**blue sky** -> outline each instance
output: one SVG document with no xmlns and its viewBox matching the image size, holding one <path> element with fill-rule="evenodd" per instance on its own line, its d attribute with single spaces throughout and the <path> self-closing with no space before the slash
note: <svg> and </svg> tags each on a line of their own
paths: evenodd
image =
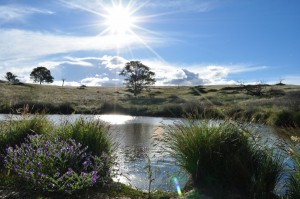
<svg viewBox="0 0 300 199">
<path fill-rule="evenodd" d="M 300 1 L 296 0 L 150 0 L 141 1 L 135 0 L 51 0 L 47 1 L 33 0 L 1 0 L 0 5 L 0 79 L 4 79 L 5 73 L 9 71 L 17 75 L 22 82 L 32 82 L 28 76 L 34 67 L 45 66 L 50 70 L 55 80 L 54 84 L 61 85 L 61 78 L 66 79 L 65 84 L 77 86 L 83 84 L 90 86 L 108 86 L 123 85 L 123 79 L 117 74 L 128 60 L 138 60 L 148 66 L 156 73 L 157 85 L 169 85 L 230 84 L 263 82 L 268 83 L 278 83 L 281 79 L 284 83 L 295 84 L 300 84 L 300 24 Z"/>
</svg>

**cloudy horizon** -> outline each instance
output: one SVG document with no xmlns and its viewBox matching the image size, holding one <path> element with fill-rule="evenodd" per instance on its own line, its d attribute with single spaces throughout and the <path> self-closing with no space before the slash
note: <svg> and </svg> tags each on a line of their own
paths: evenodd
<svg viewBox="0 0 300 199">
<path fill-rule="evenodd" d="M 3 0 L 0 5 L 0 79 L 4 80 L 5 72 L 13 72 L 22 82 L 33 83 L 29 76 L 31 71 L 38 66 L 44 66 L 50 70 L 54 78 L 54 85 L 60 85 L 65 78 L 65 85 L 74 86 L 84 85 L 91 86 L 123 86 L 123 77 L 117 75 L 128 61 L 137 60 L 150 67 L 156 74 L 157 86 L 175 86 L 182 85 L 186 86 L 201 85 L 252 83 L 260 81 L 271 84 L 281 81 L 288 84 L 300 84 L 299 57 L 299 42 L 298 35 L 300 31 L 296 25 L 300 17 L 299 3 L 293 0 L 288 4 L 281 0 L 274 3 L 269 0 L 262 2 L 256 0 L 249 2 L 210 0 L 167 0 L 163 2 L 156 0 L 142 2 L 134 0 L 123 0 L 102 1 L 94 0 L 83 2 L 78 0 L 41 2 L 36 0 L 31 1 Z M 115 14 L 124 12 L 122 17 Z"/>
</svg>

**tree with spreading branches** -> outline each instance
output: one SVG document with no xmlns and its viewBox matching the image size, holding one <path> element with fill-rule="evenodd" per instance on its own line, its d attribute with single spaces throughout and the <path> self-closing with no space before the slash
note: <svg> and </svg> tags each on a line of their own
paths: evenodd
<svg viewBox="0 0 300 199">
<path fill-rule="evenodd" d="M 30 75 L 30 78 L 33 79 L 34 82 L 39 82 L 41 84 L 42 82 L 51 83 L 52 83 L 54 78 L 52 76 L 50 70 L 49 70 L 45 67 L 41 67 L 43 66 L 35 68 L 34 68 Z"/>
<path fill-rule="evenodd" d="M 14 83 L 18 83 L 19 81 L 19 79 L 17 79 L 17 76 L 10 72 L 7 72 L 5 77 L 9 82 Z"/>
<path fill-rule="evenodd" d="M 120 75 L 125 76 L 125 84 L 134 95 L 135 96 L 140 93 L 143 89 L 147 88 L 151 85 L 153 85 L 156 81 L 154 77 L 155 73 L 151 71 L 149 67 L 143 64 L 139 61 L 131 61 L 126 63 L 124 68 L 121 70 Z"/>
</svg>

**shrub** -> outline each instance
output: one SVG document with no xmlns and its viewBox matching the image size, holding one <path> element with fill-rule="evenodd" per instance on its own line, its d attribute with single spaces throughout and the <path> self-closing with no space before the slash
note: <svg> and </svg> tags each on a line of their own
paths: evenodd
<svg viewBox="0 0 300 199">
<path fill-rule="evenodd" d="M 50 192 L 72 193 L 79 190 L 92 186 L 98 182 L 103 182 L 107 179 L 102 176 L 99 176 L 102 166 L 101 158 L 94 156 L 87 152 L 88 147 L 84 147 L 79 143 L 72 139 L 64 140 L 58 137 L 52 137 L 44 135 L 29 135 L 27 140 L 19 146 L 11 147 L 7 148 L 7 154 L 5 157 L 5 166 L 10 172 L 14 172 L 27 186 L 28 189 Z"/>
<path fill-rule="evenodd" d="M 228 123 L 212 124 L 208 122 L 192 122 L 168 127 L 166 136 L 164 137 L 169 152 L 175 159 L 178 164 L 190 174 L 195 187 L 202 190 L 209 195 L 219 198 L 230 198 L 236 194 L 243 198 L 272 198 L 275 186 L 282 170 L 282 162 L 279 155 L 275 155 L 266 149 L 251 142 L 246 134 L 238 128 Z"/>
</svg>

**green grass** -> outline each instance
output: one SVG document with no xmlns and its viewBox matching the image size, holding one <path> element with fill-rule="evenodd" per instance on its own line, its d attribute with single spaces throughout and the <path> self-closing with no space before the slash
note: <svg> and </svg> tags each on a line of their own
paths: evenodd
<svg viewBox="0 0 300 199">
<path fill-rule="evenodd" d="M 281 157 L 275 154 L 270 150 L 257 144 L 250 140 L 251 136 L 237 127 L 229 123 L 212 124 L 208 122 L 195 122 L 191 121 L 182 125 L 177 125 L 174 127 L 169 127 L 166 135 L 164 139 L 168 147 L 169 152 L 176 160 L 180 166 L 190 174 L 194 185 L 199 191 L 212 196 L 215 198 L 230 198 L 237 196 L 244 198 L 273 198 L 275 186 L 280 177 L 282 170 L 282 164 Z"/>
<path fill-rule="evenodd" d="M 86 146 L 88 146 L 88 150 L 92 152 L 94 156 L 95 155 L 100 155 L 104 153 L 109 155 L 112 154 L 114 148 L 113 147 L 113 142 L 109 136 L 108 133 L 109 128 L 107 125 L 100 121 L 94 121 L 90 120 L 90 121 L 85 120 L 82 118 L 78 119 L 73 123 L 68 122 L 65 124 L 61 126 L 56 130 L 56 134 L 63 137 L 67 139 L 68 138 L 74 139 L 80 143 Z"/>
<path fill-rule="evenodd" d="M 44 134 L 52 131 L 54 127 L 52 123 L 46 119 L 46 117 L 37 115 L 30 118 L 26 116 L 24 116 L 22 120 L 18 121 L 8 120 L 10 121 L 0 123 L 0 153 L 2 154 L 4 153 L 6 148 L 10 146 L 20 145 L 20 144 L 24 142 L 25 138 L 29 135 L 36 134 Z"/>
<path fill-rule="evenodd" d="M 287 194 L 289 199 L 296 199 L 300 198 L 300 137 L 294 136 L 293 135 L 291 140 L 293 140 L 287 145 L 289 146 L 286 151 L 287 151 L 287 154 L 294 160 L 294 164 L 292 168 L 290 169 L 292 170 L 288 180 L 288 186 L 287 184 L 288 190 L 288 194 Z M 298 128 L 297 130 L 299 131 L 300 129 Z"/>
<path fill-rule="evenodd" d="M 250 95 L 239 86 L 202 86 L 188 87 L 184 86 L 176 87 L 152 87 L 150 92 L 144 92 L 135 97 L 124 87 L 87 87 L 83 89 L 79 89 L 75 87 L 27 84 L 19 85 L 9 85 L 4 82 L 0 82 L 0 113 L 15 113 L 22 110 L 24 106 L 29 105 L 28 110 L 32 113 L 44 111 L 51 114 L 55 113 L 64 114 L 74 113 L 81 114 L 90 114 L 119 113 L 135 115 L 154 116 L 180 117 L 197 110 L 198 114 L 205 118 L 232 118 L 238 120 L 257 122 L 277 126 L 285 126 L 291 123 L 299 125 L 300 117 L 293 112 L 299 112 L 300 96 L 300 86 L 290 85 L 278 85 L 264 86 L 263 95 L 259 97 Z M 291 120 L 287 121 L 280 119 L 282 112 L 287 112 L 292 115 Z"/>
</svg>

